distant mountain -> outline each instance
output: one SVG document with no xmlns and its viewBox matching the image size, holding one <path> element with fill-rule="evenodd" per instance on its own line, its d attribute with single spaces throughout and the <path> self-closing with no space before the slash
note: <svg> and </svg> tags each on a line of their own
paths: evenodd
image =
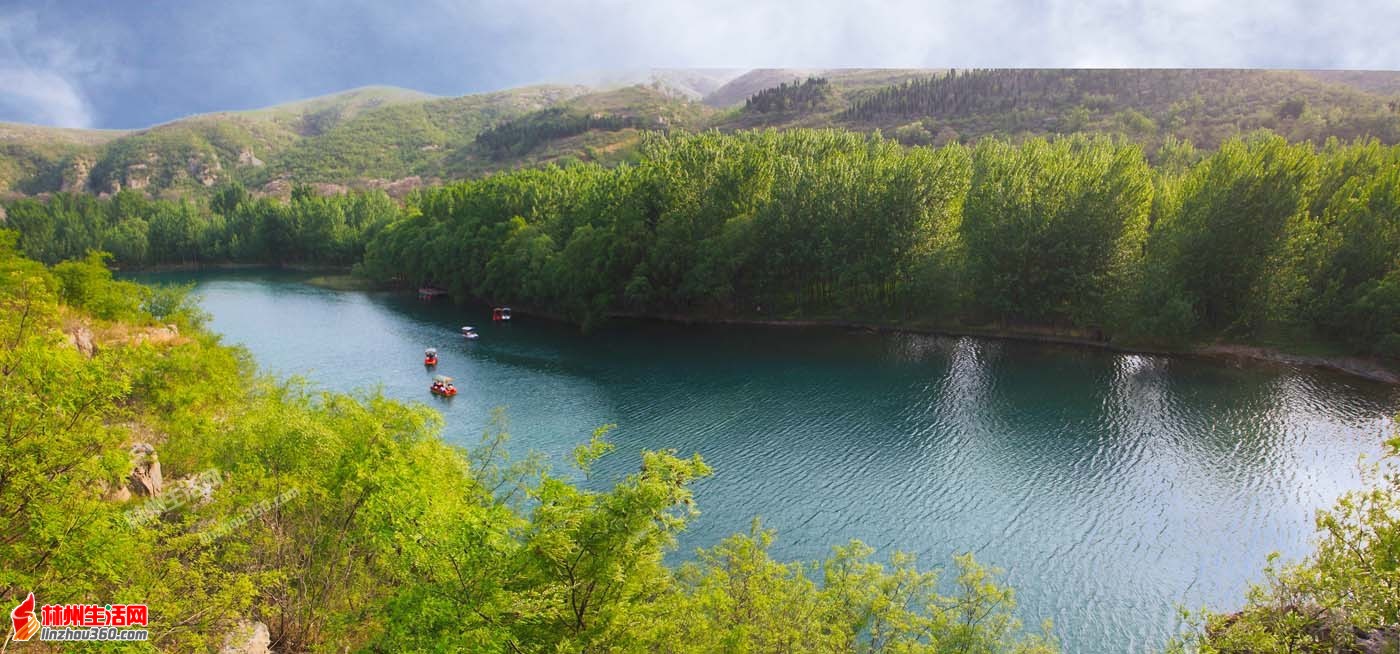
<svg viewBox="0 0 1400 654">
<path fill-rule="evenodd" d="M 1080 131 L 1117 133 L 1142 143 L 1150 152 L 1169 137 L 1185 138 L 1209 148 L 1233 134 L 1266 127 L 1297 141 L 1373 137 L 1388 143 L 1400 142 L 1400 73 L 1379 71 L 1133 70 L 755 69 L 647 69 L 592 76 L 586 83 L 542 85 L 446 99 L 395 87 L 367 87 L 255 110 L 198 115 L 142 130 L 101 131 L 0 124 L 0 194 L 38 194 L 65 191 L 104 193 L 137 188 L 158 196 L 197 193 L 226 181 L 240 181 L 256 192 L 285 195 L 295 183 L 316 184 L 327 190 L 351 186 L 385 188 L 398 195 L 423 184 L 545 162 L 592 161 L 613 164 L 626 159 L 644 131 L 810 127 L 837 127 L 861 131 L 881 130 L 908 144 L 938 144 L 1001 135 L 1013 138 Z"/>
<path fill-rule="evenodd" d="M 652 68 L 616 71 L 580 75 L 565 81 L 606 91 L 629 86 L 649 86 L 670 95 L 691 100 L 700 100 L 733 79 L 745 73 L 745 69 L 694 69 Z"/>
</svg>

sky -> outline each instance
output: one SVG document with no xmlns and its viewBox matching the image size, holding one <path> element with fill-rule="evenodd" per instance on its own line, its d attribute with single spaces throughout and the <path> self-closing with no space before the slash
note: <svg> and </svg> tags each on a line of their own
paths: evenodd
<svg viewBox="0 0 1400 654">
<path fill-rule="evenodd" d="M 379 83 L 444 95 L 461 95 L 541 82 L 583 80 L 613 71 L 682 67 L 748 68 L 767 67 L 1195 67 L 1400 69 L 1399 3 L 1394 0 L 1083 0 L 866 0 L 854 3 L 831 0 L 401 0 L 381 2 L 358 0 L 0 0 L 0 121 L 87 128 L 139 128 L 202 112 L 254 108 Z"/>
</svg>

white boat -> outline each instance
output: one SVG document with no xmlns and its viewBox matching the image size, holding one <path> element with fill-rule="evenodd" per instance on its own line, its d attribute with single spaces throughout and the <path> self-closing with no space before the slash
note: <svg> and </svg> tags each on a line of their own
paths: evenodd
<svg viewBox="0 0 1400 654">
<path fill-rule="evenodd" d="M 476 332 L 474 327 L 470 326 L 464 326 L 461 328 L 461 332 L 464 338 L 469 339 L 478 339 L 480 335 Z"/>
</svg>

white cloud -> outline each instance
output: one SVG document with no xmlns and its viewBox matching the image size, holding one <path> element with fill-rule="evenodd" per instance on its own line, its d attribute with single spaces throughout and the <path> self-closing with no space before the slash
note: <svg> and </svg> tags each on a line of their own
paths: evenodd
<svg viewBox="0 0 1400 654">
<path fill-rule="evenodd" d="M 37 28 L 37 19 L 33 12 L 0 14 L 0 110 L 25 122 L 64 127 L 91 127 L 95 121 L 93 109 L 83 94 L 80 82 L 82 75 L 93 70 L 93 64 L 78 55 L 77 48 L 64 40 L 41 34 Z"/>
<path fill-rule="evenodd" d="M 94 122 L 94 116 L 90 106 L 73 82 L 56 72 L 52 71 L 19 68 L 15 69 L 0 68 L 0 88 L 4 89 L 4 95 L 0 97 L 0 105 L 19 116 L 22 122 L 64 127 L 91 127 Z"/>
</svg>

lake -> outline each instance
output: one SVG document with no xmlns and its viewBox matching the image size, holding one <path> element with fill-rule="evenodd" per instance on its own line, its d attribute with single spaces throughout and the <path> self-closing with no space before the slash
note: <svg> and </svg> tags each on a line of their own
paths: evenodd
<svg viewBox="0 0 1400 654">
<path fill-rule="evenodd" d="M 1358 456 L 1376 455 L 1400 404 L 1399 389 L 1320 371 L 1113 353 L 1080 347 L 846 330 L 622 323 L 585 335 L 573 327 L 517 315 L 512 323 L 492 324 L 487 308 L 419 301 L 409 293 L 336 292 L 306 285 L 297 273 L 244 272 L 138 275 L 141 281 L 195 281 L 216 332 L 250 350 L 266 373 L 304 376 L 323 388 L 341 391 L 380 388 L 387 396 L 431 405 L 445 416 L 444 439 L 464 446 L 477 442 L 496 406 L 507 408 L 515 451 L 541 451 L 563 468 L 569 451 L 602 424 L 617 424 L 610 438 L 618 450 L 598 464 L 592 484 L 603 486 L 636 469 L 642 450 L 670 448 L 703 455 L 717 473 L 695 488 L 701 514 L 684 534 L 677 560 L 749 526 L 756 515 L 779 533 L 773 552 L 781 559 L 813 559 L 856 537 L 886 553 L 898 548 L 917 553 L 924 566 L 948 566 L 954 553 L 971 551 L 984 563 L 1001 567 L 1018 593 L 1021 617 L 1033 627 L 1049 616 L 1066 652 L 1137 652 L 1157 649 L 1178 627 L 1175 606 L 1236 608 L 1272 550 L 1294 559 L 1310 551 L 1314 512 L 1359 483 Z M 462 393 L 446 402 L 431 397 L 421 352 L 429 345 L 442 350 L 437 372 L 455 377 Z M 479 327 L 481 340 L 465 342 L 456 331 L 466 323 Z"/>
</svg>

